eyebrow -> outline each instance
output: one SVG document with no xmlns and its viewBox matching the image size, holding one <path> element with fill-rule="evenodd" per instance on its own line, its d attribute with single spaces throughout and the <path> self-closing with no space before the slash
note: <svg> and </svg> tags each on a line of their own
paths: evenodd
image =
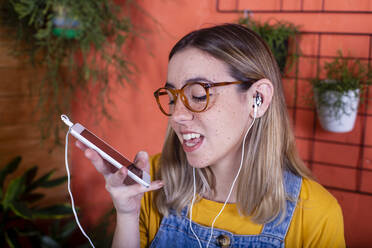
<svg viewBox="0 0 372 248">
<path fill-rule="evenodd" d="M 214 83 L 214 82 L 206 78 L 202 77 L 194 77 L 196 78 L 191 78 L 186 80 L 185 83 L 186 84 L 192 82 L 203 82 Z M 164 87 L 167 88 L 171 88 L 175 89 L 175 87 L 172 83 L 168 82 L 167 81 Z"/>
</svg>

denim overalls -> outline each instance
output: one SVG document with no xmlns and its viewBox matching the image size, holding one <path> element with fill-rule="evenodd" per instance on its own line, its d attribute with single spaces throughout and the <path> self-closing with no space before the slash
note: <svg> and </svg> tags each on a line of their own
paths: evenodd
<svg viewBox="0 0 372 248">
<path fill-rule="evenodd" d="M 296 201 L 287 200 L 286 214 L 284 219 L 278 226 L 277 224 L 281 216 L 279 216 L 271 222 L 264 225 L 262 232 L 258 235 L 234 235 L 233 233 L 219 229 L 214 229 L 212 238 L 209 246 L 210 248 L 217 247 L 284 247 L 284 242 L 296 205 L 301 188 L 302 182 L 302 178 L 288 171 L 287 170 L 284 174 L 285 189 L 288 196 Z M 180 216 L 173 211 L 168 216 L 163 218 L 158 231 L 150 247 L 199 247 L 198 241 L 193 234 L 189 226 L 189 219 L 187 215 L 188 208 L 186 206 L 181 212 Z M 194 231 L 197 235 L 201 243 L 203 248 L 205 248 L 208 242 L 211 228 L 192 222 L 192 226 Z"/>
</svg>

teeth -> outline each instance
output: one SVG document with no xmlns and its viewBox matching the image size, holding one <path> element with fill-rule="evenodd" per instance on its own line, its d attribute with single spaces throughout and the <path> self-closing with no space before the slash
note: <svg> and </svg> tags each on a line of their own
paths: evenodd
<svg viewBox="0 0 372 248">
<path fill-rule="evenodd" d="M 188 140 L 195 138 L 199 138 L 200 136 L 200 134 L 196 133 L 187 133 L 189 134 L 184 134 L 182 135 L 183 139 L 187 141 Z"/>
</svg>

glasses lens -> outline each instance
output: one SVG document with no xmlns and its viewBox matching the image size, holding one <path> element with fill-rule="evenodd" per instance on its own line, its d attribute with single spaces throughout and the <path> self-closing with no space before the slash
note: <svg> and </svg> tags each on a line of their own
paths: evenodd
<svg viewBox="0 0 372 248">
<path fill-rule="evenodd" d="M 174 108 L 174 98 L 171 92 L 165 89 L 162 89 L 158 91 L 158 97 L 160 106 L 163 111 L 167 114 L 172 114 L 172 112 Z"/>
<path fill-rule="evenodd" d="M 205 108 L 207 104 L 207 94 L 206 90 L 202 85 L 197 83 L 187 85 L 184 89 L 184 95 L 186 96 L 190 108 L 195 111 L 202 111 L 200 110 L 206 109 Z"/>
</svg>

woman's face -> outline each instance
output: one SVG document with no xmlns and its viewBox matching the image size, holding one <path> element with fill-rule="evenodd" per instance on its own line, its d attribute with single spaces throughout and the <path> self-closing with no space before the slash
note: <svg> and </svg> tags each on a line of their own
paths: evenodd
<svg viewBox="0 0 372 248">
<path fill-rule="evenodd" d="M 185 107 L 179 97 L 175 105 L 175 110 L 169 120 L 171 126 L 177 135 L 187 156 L 188 161 L 193 167 L 200 168 L 220 164 L 225 164 L 230 165 L 240 161 L 241 144 L 245 133 L 252 120 L 250 114 L 252 111 L 252 92 L 240 92 L 236 85 L 230 85 L 218 87 L 210 88 L 210 101 L 207 109 L 203 112 L 198 113 L 192 112 Z M 228 66 L 223 62 L 196 48 L 186 48 L 176 53 L 169 62 L 168 69 L 167 82 L 168 86 L 179 89 L 187 83 L 196 81 L 205 83 L 228 82 L 236 81 L 237 80 L 228 74 Z"/>
</svg>

